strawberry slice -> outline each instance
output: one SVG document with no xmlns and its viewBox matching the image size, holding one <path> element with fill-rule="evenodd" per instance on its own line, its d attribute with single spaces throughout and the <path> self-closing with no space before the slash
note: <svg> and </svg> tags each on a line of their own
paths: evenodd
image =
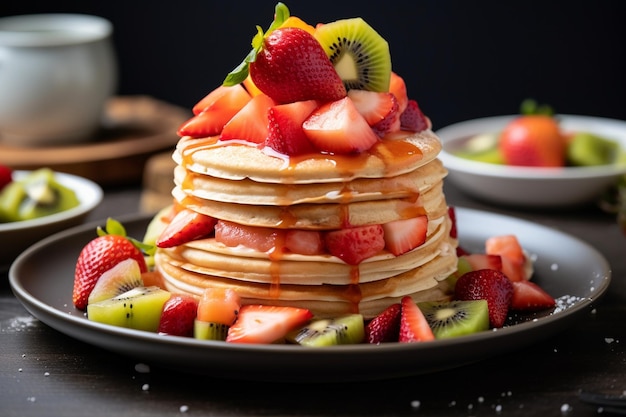
<svg viewBox="0 0 626 417">
<path fill-rule="evenodd" d="M 384 232 L 381 225 L 368 225 L 331 231 L 324 233 L 324 243 L 329 253 L 341 259 L 348 264 L 353 265 L 357 265 L 364 260 L 379 253 L 385 247 Z"/>
<path fill-rule="evenodd" d="M 98 228 L 98 236 L 87 243 L 82 249 L 78 257 L 75 268 L 72 299 L 75 307 L 82 310 L 86 308 L 89 296 L 100 277 L 104 272 L 111 269 L 120 262 L 131 258 L 138 262 L 142 274 L 147 270 L 144 254 L 138 246 L 138 242 L 128 237 L 125 228 L 116 220 L 108 219 L 105 229 Z"/>
<path fill-rule="evenodd" d="M 209 236 L 214 230 L 217 220 L 209 216 L 185 208 L 179 211 L 165 228 L 157 240 L 156 245 L 161 248 L 167 248 L 181 245 L 191 241 Z"/>
<path fill-rule="evenodd" d="M 399 337 L 399 343 L 408 343 L 434 340 L 435 338 L 428 322 L 422 312 L 410 296 L 404 296 L 401 300 L 401 315 Z"/>
<path fill-rule="evenodd" d="M 387 250 L 396 256 L 398 256 L 415 248 L 421 245 L 426 241 L 428 224 L 428 218 L 425 214 L 417 217 L 389 222 L 382 225 L 384 232 L 384 238 Z"/>
<path fill-rule="evenodd" d="M 406 109 L 400 114 L 400 124 L 402 128 L 408 130 L 416 132 L 420 132 L 430 128 L 430 121 L 424 114 L 421 110 L 416 100 L 411 100 L 408 101 Z"/>
<path fill-rule="evenodd" d="M 519 241 L 515 235 L 499 235 L 489 237 L 485 242 L 485 252 L 490 255 L 500 255 L 502 259 L 502 270 L 507 277 L 512 281 L 519 281 L 527 279 L 526 266 L 527 258 Z"/>
<path fill-rule="evenodd" d="M 554 307 L 556 303 L 555 299 L 536 283 L 525 280 L 513 282 L 513 293 L 510 307 L 512 310 L 527 311 L 533 311 L 546 309 Z"/>
<path fill-rule="evenodd" d="M 307 309 L 292 307 L 264 305 L 245 305 L 241 307 L 237 321 L 229 329 L 226 341 L 234 343 L 272 343 L 284 337 L 290 331 L 304 324 L 313 317 L 312 313 Z"/>
<path fill-rule="evenodd" d="M 230 247 L 235 247 L 240 245 L 262 252 L 267 252 L 274 251 L 284 239 L 285 230 L 265 227 L 250 226 L 223 220 L 218 220 L 215 229 L 215 241 Z"/>
<path fill-rule="evenodd" d="M 322 151 L 339 154 L 359 153 L 372 147 L 380 139 L 375 133 L 350 99 L 347 97 L 325 104 L 313 112 L 309 118 L 302 124 L 306 135 L 316 148 Z"/>
<path fill-rule="evenodd" d="M 401 311 L 402 309 L 400 303 L 394 303 L 389 306 L 382 312 L 372 319 L 365 327 L 365 339 L 367 343 L 376 344 L 392 342 L 396 342 L 399 340 L 400 324 Z"/>
<path fill-rule="evenodd" d="M 398 103 L 399 108 L 398 110 L 400 114 L 406 109 L 409 100 L 407 91 L 406 84 L 403 78 L 396 73 L 392 71 L 391 73 L 390 80 L 389 92 L 393 94 L 396 98 Z"/>
<path fill-rule="evenodd" d="M 379 92 L 353 89 L 348 91 L 348 96 L 352 101 L 359 112 L 378 135 L 382 137 L 385 133 L 399 130 L 400 126 L 400 117 L 398 102 L 396 98 L 392 93 L 386 92 Z"/>
<path fill-rule="evenodd" d="M 266 139 L 268 135 L 268 110 L 276 104 L 270 97 L 264 94 L 260 94 L 255 96 L 238 112 L 225 124 L 220 135 L 220 140 L 231 140 L 236 139 L 243 140 L 254 143 L 263 143 Z"/>
<path fill-rule="evenodd" d="M 265 145 L 271 148 L 275 151 L 285 155 L 296 155 L 315 152 L 316 150 L 306 136 L 302 127 L 303 122 L 308 118 L 318 105 L 315 100 L 307 100 L 275 106 L 270 108 L 268 114 L 268 134 Z"/>
<path fill-rule="evenodd" d="M 192 337 L 194 330 L 194 321 L 196 317 L 198 302 L 195 297 L 185 294 L 174 294 L 164 303 L 157 331 L 160 334 L 187 337 Z"/>
<path fill-rule="evenodd" d="M 470 266 L 471 270 L 490 269 L 502 271 L 502 257 L 498 255 L 491 255 L 480 253 L 471 253 L 465 254 L 460 256 L 465 259 Z"/>
<path fill-rule="evenodd" d="M 286 232 L 284 244 L 287 251 L 305 255 L 319 255 L 324 253 L 324 244 L 320 231 L 300 230 L 294 229 Z"/>
<path fill-rule="evenodd" d="M 219 134 L 222 130 L 225 124 L 251 100 L 251 96 L 242 85 L 238 84 L 230 87 L 222 86 L 218 87 L 210 93 L 193 107 L 194 116 L 182 124 L 179 128 L 177 132 L 179 136 L 188 136 L 196 138 L 212 136 Z"/>
<path fill-rule="evenodd" d="M 513 284 L 502 272 L 491 269 L 482 269 L 468 272 L 459 277 L 455 286 L 455 297 L 459 300 L 470 300 L 485 299 L 488 303 L 490 325 L 494 328 L 499 328 L 503 326 L 507 317 L 513 294 Z"/>
</svg>

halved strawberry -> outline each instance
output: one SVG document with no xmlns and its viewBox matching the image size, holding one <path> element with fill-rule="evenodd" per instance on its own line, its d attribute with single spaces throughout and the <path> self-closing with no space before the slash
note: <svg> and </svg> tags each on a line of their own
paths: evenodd
<svg viewBox="0 0 626 417">
<path fill-rule="evenodd" d="M 282 154 L 287 155 L 296 155 L 314 152 L 316 150 L 303 131 L 302 124 L 318 106 L 316 100 L 308 100 L 274 106 L 269 109 L 268 114 L 268 133 L 265 145 Z"/>
<path fill-rule="evenodd" d="M 485 243 L 485 253 L 493 255 L 500 255 L 502 259 L 502 270 L 511 281 L 519 281 L 528 279 L 526 266 L 527 262 L 527 258 L 519 241 L 515 235 L 499 235 L 489 237 Z"/>
<path fill-rule="evenodd" d="M 391 342 L 397 342 L 399 338 L 401 310 L 401 305 L 398 303 L 394 303 L 389 306 L 382 312 L 368 322 L 365 328 L 365 342 L 372 344 L 377 344 Z"/>
<path fill-rule="evenodd" d="M 234 343 L 272 343 L 281 339 L 290 331 L 304 324 L 313 317 L 312 313 L 307 309 L 292 307 L 264 305 L 254 305 L 250 304 L 241 307 L 237 321 L 229 328 L 226 341 Z"/>
<path fill-rule="evenodd" d="M 511 282 L 502 272 L 491 269 L 482 269 L 468 272 L 459 277 L 455 286 L 455 298 L 459 300 L 470 300 L 485 299 L 488 303 L 490 325 L 495 328 L 499 328 L 503 326 L 508 314 L 513 294 L 513 286 Z"/>
<path fill-rule="evenodd" d="M 392 71 L 391 73 L 390 80 L 389 92 L 393 94 L 396 98 L 398 103 L 399 108 L 398 110 L 400 114 L 404 112 L 408 104 L 408 95 L 406 85 L 404 79 L 396 73 Z"/>
<path fill-rule="evenodd" d="M 260 94 L 255 96 L 236 114 L 225 124 L 220 136 L 220 140 L 243 140 L 254 143 L 263 143 L 266 139 L 268 135 L 268 110 L 276 104 L 270 97 L 264 94 Z"/>
<path fill-rule="evenodd" d="M 178 212 L 171 221 L 165 228 L 157 240 L 156 245 L 161 248 L 167 248 L 181 245 L 190 241 L 206 237 L 213 233 L 217 220 L 214 218 L 185 208 Z"/>
<path fill-rule="evenodd" d="M 413 249 L 421 245 L 426 241 L 428 225 L 428 218 L 425 214 L 414 218 L 398 220 L 386 223 L 382 225 L 384 232 L 384 238 L 387 250 L 396 256 L 400 255 Z"/>
<path fill-rule="evenodd" d="M 324 253 L 324 245 L 321 232 L 317 231 L 301 230 L 294 229 L 286 232 L 284 243 L 286 251 L 306 255 L 318 255 Z"/>
<path fill-rule="evenodd" d="M 324 104 L 312 113 L 302 125 L 306 135 L 316 148 L 322 151 L 339 154 L 359 153 L 370 148 L 377 142 L 379 138 L 356 108 L 353 102 L 347 97 Z"/>
<path fill-rule="evenodd" d="M 284 238 L 285 231 L 281 229 L 276 229 L 265 227 L 250 226 L 223 220 L 218 220 L 215 229 L 215 240 L 229 247 L 235 247 L 240 245 L 262 252 L 269 252 L 274 250 L 278 247 L 282 248 L 282 242 Z"/>
<path fill-rule="evenodd" d="M 105 229 L 98 228 L 98 236 L 86 244 L 79 254 L 75 268 L 72 300 L 76 308 L 85 309 L 87 305 L 89 296 L 99 278 L 105 271 L 109 270 L 120 262 L 130 258 L 138 262 L 141 273 L 148 271 L 143 252 L 138 246 L 139 242 L 127 236 L 125 228 L 120 223 L 113 219 L 108 219 Z"/>
<path fill-rule="evenodd" d="M 399 343 L 405 343 L 420 342 L 434 340 L 435 338 L 431 328 L 428 322 L 420 309 L 410 296 L 404 296 L 401 300 L 401 318 L 399 338 Z"/>
<path fill-rule="evenodd" d="M 416 100 L 409 100 L 406 108 L 400 115 L 400 124 L 402 128 L 408 130 L 416 132 L 420 132 L 427 129 L 431 127 L 429 119 L 427 118 L 421 110 Z"/>
<path fill-rule="evenodd" d="M 536 283 L 525 280 L 512 282 L 513 288 L 513 294 L 510 307 L 512 310 L 527 311 L 532 311 L 546 309 L 554 307 L 556 303 L 555 299 Z"/>
<path fill-rule="evenodd" d="M 195 138 L 213 136 L 219 134 L 228 121 L 251 100 L 251 95 L 239 84 L 231 87 L 219 86 L 194 106 L 193 110 L 194 116 L 182 124 L 179 128 L 177 132 L 179 136 L 189 136 Z"/>
<path fill-rule="evenodd" d="M 341 259 L 348 264 L 353 265 L 357 265 L 364 260 L 379 253 L 385 247 L 384 232 L 381 225 L 368 225 L 329 231 L 324 234 L 324 243 L 329 253 Z"/>
<path fill-rule="evenodd" d="M 465 254 L 460 256 L 467 261 L 471 268 L 471 270 L 490 269 L 502 271 L 502 257 L 498 255 L 490 255 L 482 253 L 471 253 Z"/>
<path fill-rule="evenodd" d="M 157 332 L 161 334 L 188 337 L 192 337 L 194 329 L 194 321 L 196 317 L 198 302 L 196 298 L 187 294 L 174 294 L 164 303 Z"/>
<path fill-rule="evenodd" d="M 386 92 L 379 92 L 353 89 L 348 91 L 348 96 L 353 102 L 359 112 L 378 135 L 382 137 L 385 133 L 399 130 L 400 126 L 400 116 L 398 102 L 396 98 L 392 93 Z"/>
</svg>

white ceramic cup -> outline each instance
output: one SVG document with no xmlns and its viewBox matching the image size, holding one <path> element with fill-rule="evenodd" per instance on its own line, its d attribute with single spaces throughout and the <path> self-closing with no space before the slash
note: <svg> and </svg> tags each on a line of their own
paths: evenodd
<svg viewBox="0 0 626 417">
<path fill-rule="evenodd" d="M 52 146 L 89 140 L 100 127 L 106 102 L 115 92 L 117 85 L 117 64 L 112 41 L 112 23 L 101 17 L 77 14 L 33 14 L 0 18 L 0 145 L 17 146 Z"/>
</svg>

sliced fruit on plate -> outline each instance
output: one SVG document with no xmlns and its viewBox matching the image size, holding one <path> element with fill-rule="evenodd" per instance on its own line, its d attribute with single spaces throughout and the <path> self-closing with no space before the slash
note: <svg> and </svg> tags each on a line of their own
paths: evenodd
<svg viewBox="0 0 626 417">
<path fill-rule="evenodd" d="M 349 344 L 354 344 L 363 342 L 365 337 L 363 316 L 360 314 L 349 314 L 334 318 L 324 319 L 317 319 L 287 334 L 287 341 L 309 347 L 320 347 Z"/>
<path fill-rule="evenodd" d="M 233 343 L 273 343 L 282 339 L 286 336 L 288 332 L 312 319 L 312 313 L 307 309 L 291 307 L 264 305 L 250 305 L 241 306 L 237 320 L 229 329 L 226 341 Z"/>
<path fill-rule="evenodd" d="M 399 338 L 399 343 L 409 343 L 430 341 L 435 339 L 434 333 L 424 315 L 420 309 L 410 296 L 404 296 L 401 300 L 401 318 Z"/>
<path fill-rule="evenodd" d="M 101 275 L 95 285 L 88 298 L 89 304 L 109 299 L 124 293 L 136 287 L 143 286 L 144 284 L 141 271 L 139 265 L 135 259 L 129 258 L 118 263 Z"/>
<path fill-rule="evenodd" d="M 513 293 L 513 286 L 511 281 L 500 271 L 489 269 L 481 269 L 468 272 L 461 276 L 457 281 L 455 287 L 455 299 L 460 300 L 478 300 L 482 299 L 487 301 L 488 305 L 490 326 L 494 328 L 499 328 L 503 326 L 506 320 L 509 310 Z"/>
<path fill-rule="evenodd" d="M 434 334 L 436 339 L 448 338 L 471 334 L 489 329 L 489 317 L 488 304 L 486 300 L 472 300 L 466 301 L 456 300 L 439 302 L 435 301 L 431 302 L 421 302 L 417 304 L 428 322 Z"/>
</svg>

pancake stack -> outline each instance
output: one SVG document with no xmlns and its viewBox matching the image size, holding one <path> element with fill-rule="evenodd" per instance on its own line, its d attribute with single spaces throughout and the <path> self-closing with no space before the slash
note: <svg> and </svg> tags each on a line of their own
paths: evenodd
<svg viewBox="0 0 626 417">
<path fill-rule="evenodd" d="M 370 319 L 407 294 L 417 301 L 448 299 L 451 291 L 446 278 L 457 269 L 456 240 L 451 234 L 451 221 L 442 187 L 447 172 L 437 156 L 441 148 L 440 141 L 429 128 L 420 132 L 397 131 L 386 135 L 368 151 L 352 155 L 312 154 L 288 157 L 245 142 L 221 141 L 216 137 L 200 138 L 182 137 L 173 153 L 175 186 L 172 192 L 177 205 L 220 219 L 244 225 L 268 228 L 327 231 L 364 225 L 379 224 L 424 215 L 428 218 L 427 238 L 424 244 L 397 257 L 385 250 L 355 265 L 350 265 L 330 254 L 304 255 L 286 252 L 278 248 L 265 253 L 241 246 L 229 247 L 218 242 L 211 236 L 171 248 L 159 248 L 155 256 L 156 268 L 162 273 L 167 290 L 200 295 L 206 287 L 229 287 L 236 290 L 245 304 L 286 305 L 310 309 L 319 318 L 357 312 Z"/>
</svg>

